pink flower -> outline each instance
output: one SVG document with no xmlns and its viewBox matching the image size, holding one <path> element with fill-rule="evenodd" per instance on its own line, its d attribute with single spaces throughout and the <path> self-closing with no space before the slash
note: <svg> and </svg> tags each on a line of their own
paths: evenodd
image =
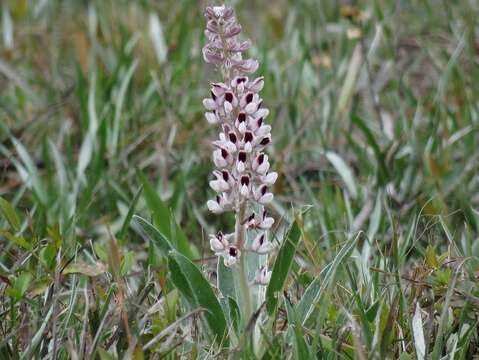
<svg viewBox="0 0 479 360">
<path fill-rule="evenodd" d="M 205 33 L 207 41 L 203 49 L 203 56 L 206 62 L 215 65 L 224 76 L 221 82 L 212 82 L 210 96 L 202 101 L 206 110 L 205 119 L 210 124 L 218 126 L 218 139 L 214 141 L 213 161 L 216 167 L 213 173 L 214 179 L 209 182 L 210 187 L 217 193 L 215 199 L 207 202 L 208 209 L 216 215 L 228 211 L 235 211 L 238 218 L 240 209 L 260 208 L 260 215 L 253 215 L 245 220 L 241 219 L 241 226 L 245 226 L 247 231 L 259 231 L 249 249 L 260 254 L 266 254 L 274 248 L 264 231 L 272 227 L 275 219 L 267 216 L 263 206 L 273 201 L 273 194 L 267 188 L 274 184 L 278 176 L 277 172 L 270 172 L 270 160 L 264 149 L 272 142 L 271 126 L 264 123 L 270 111 L 264 107 L 260 92 L 264 86 L 264 77 L 258 77 L 251 79 L 246 75 L 255 72 L 259 65 L 257 61 L 244 56 L 245 51 L 251 47 L 250 41 L 238 39 L 242 29 L 236 19 L 232 8 L 227 6 L 206 7 L 205 14 L 207 21 Z M 236 238 L 232 244 L 227 240 L 235 234 L 225 235 L 219 233 L 210 237 L 210 245 L 215 254 L 223 257 L 226 265 L 231 266 L 239 260 L 244 243 Z M 264 268 L 260 270 L 258 281 L 262 284 L 268 283 L 271 273 Z"/>
<path fill-rule="evenodd" d="M 268 271 L 267 267 L 261 267 L 256 273 L 255 277 L 254 282 L 259 285 L 267 285 L 269 282 L 271 278 L 272 272 L 270 271 Z"/>
<path fill-rule="evenodd" d="M 254 240 L 251 246 L 250 250 L 259 254 L 266 254 L 270 252 L 274 247 L 274 244 L 270 242 L 267 238 L 267 234 L 268 233 L 264 232 L 263 233 L 259 233 Z"/>
</svg>

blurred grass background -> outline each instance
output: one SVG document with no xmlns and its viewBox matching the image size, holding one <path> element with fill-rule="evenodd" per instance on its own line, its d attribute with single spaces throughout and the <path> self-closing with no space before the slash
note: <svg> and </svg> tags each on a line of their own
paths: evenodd
<svg viewBox="0 0 479 360">
<path fill-rule="evenodd" d="M 261 62 L 257 73 L 265 76 L 264 100 L 271 111 L 273 167 L 280 173 L 273 210 L 278 223 L 291 221 L 291 207 L 298 209 L 310 205 L 302 223 L 302 242 L 286 293 L 295 304 L 310 284 L 353 237 L 354 249 L 338 264 L 337 276 L 316 304 L 314 317 L 302 329 L 313 352 L 329 357 L 390 358 L 417 356 L 420 333 L 412 327 L 413 319 L 424 325 L 424 351 L 436 358 L 446 354 L 465 359 L 477 355 L 478 340 L 479 274 L 479 146 L 479 5 L 476 1 L 394 0 L 354 1 L 310 0 L 230 1 L 254 47 L 249 53 Z M 8 0 L 1 1 L 0 79 L 0 193 L 4 217 L 0 221 L 0 358 L 10 358 L 53 355 L 51 338 L 58 340 L 59 356 L 121 356 L 126 341 L 115 327 L 120 321 L 107 300 L 118 282 L 125 284 L 125 300 L 137 321 L 162 295 L 173 294 L 160 258 L 130 220 L 134 212 L 159 225 L 165 219 L 175 236 L 189 239 L 195 259 L 210 257 L 206 234 L 233 224 L 230 218 L 211 216 L 204 205 L 212 192 L 207 186 L 212 167 L 210 142 L 216 131 L 204 121 L 201 100 L 208 95 L 208 83 L 220 78 L 202 59 L 205 1 L 167 0 L 112 1 Z M 154 315 L 146 332 L 131 318 L 131 327 L 145 338 L 158 333 L 182 313 L 174 311 Z M 121 280 L 112 277 L 110 237 L 116 237 Z M 270 357 L 293 356 L 286 341 L 272 348 Z M 155 347 L 156 354 L 180 355 L 177 345 L 170 343 Z M 55 298 L 55 321 L 43 321 Z M 198 261 L 209 274 L 214 270 L 212 262 Z M 92 292 L 89 305 L 83 297 L 83 290 Z M 160 195 L 155 205 L 151 193 Z M 99 328 L 101 318 L 109 325 Z M 196 341 L 180 336 L 185 343 Z M 345 350 L 354 346 L 354 355 Z"/>
</svg>

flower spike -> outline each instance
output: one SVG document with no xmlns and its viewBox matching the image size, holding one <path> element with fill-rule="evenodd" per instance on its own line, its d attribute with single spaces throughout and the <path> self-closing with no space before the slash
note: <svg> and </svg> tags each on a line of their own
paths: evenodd
<svg viewBox="0 0 479 360">
<path fill-rule="evenodd" d="M 215 65 L 223 75 L 222 81 L 211 83 L 210 96 L 202 101 L 206 110 L 205 119 L 210 124 L 219 126 L 219 139 L 214 142 L 213 160 L 216 168 L 213 172 L 214 178 L 209 182 L 210 186 L 217 194 L 215 199 L 208 201 L 207 206 L 211 212 L 218 214 L 228 211 L 234 211 L 237 219 L 236 233 L 225 235 L 221 233 L 210 235 L 210 245 L 215 254 L 223 257 L 226 266 L 231 266 L 237 263 L 245 246 L 245 233 L 252 230 L 256 233 L 254 242 L 246 249 L 260 254 L 268 254 L 275 246 L 268 240 L 266 231 L 273 226 L 274 219 L 267 216 L 263 206 L 272 201 L 274 196 L 269 190 L 279 175 L 275 172 L 270 172 L 270 160 L 264 149 L 272 143 L 271 126 L 264 123 L 270 111 L 263 107 L 263 101 L 259 94 L 264 85 L 264 77 L 251 78 L 246 75 L 256 72 L 259 64 L 256 60 L 244 58 L 244 52 L 250 48 L 251 44 L 249 40 L 243 41 L 238 38 L 242 28 L 236 19 L 233 9 L 228 6 L 223 5 L 205 8 L 205 16 L 207 21 L 205 33 L 207 41 L 203 49 L 203 57 L 206 62 Z M 255 283 L 266 286 L 272 273 L 264 266 L 259 270 Z M 257 216 L 253 211 L 253 207 L 260 210 Z M 253 214 L 245 219 L 247 213 Z"/>
</svg>

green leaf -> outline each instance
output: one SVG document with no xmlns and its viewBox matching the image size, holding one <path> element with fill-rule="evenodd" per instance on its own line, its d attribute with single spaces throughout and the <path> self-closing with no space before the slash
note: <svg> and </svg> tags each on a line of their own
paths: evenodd
<svg viewBox="0 0 479 360">
<path fill-rule="evenodd" d="M 299 227 L 295 220 L 285 240 L 282 245 L 273 267 L 271 279 L 266 291 L 266 307 L 269 314 L 271 315 L 275 312 L 278 301 L 277 295 L 283 290 L 293 259 L 301 234 Z"/>
<path fill-rule="evenodd" d="M 98 353 L 100 357 L 101 360 L 116 360 L 117 358 L 102 348 L 98 348 Z"/>
<path fill-rule="evenodd" d="M 57 253 L 56 249 L 53 243 L 49 243 L 48 245 L 42 248 L 39 254 L 39 258 L 48 269 L 52 269 L 55 263 L 55 257 Z"/>
<path fill-rule="evenodd" d="M 88 264 L 83 262 L 73 263 L 69 265 L 63 270 L 62 274 L 82 274 L 90 277 L 94 277 L 102 274 L 107 271 L 107 266 L 102 263 L 98 261 L 97 263 L 93 264 Z"/>
<path fill-rule="evenodd" d="M 199 258 L 198 257 L 198 253 L 195 248 L 195 251 L 193 251 L 194 246 L 189 242 L 187 237 L 185 233 L 178 223 L 176 223 L 176 221 L 173 216 L 171 221 L 174 221 L 175 227 L 175 236 L 172 237 L 172 240 L 174 240 L 174 244 L 178 251 L 186 256 L 191 259 Z"/>
<path fill-rule="evenodd" d="M 124 240 L 132 218 L 135 211 L 136 207 L 137 204 L 143 189 L 143 186 L 140 186 L 133 199 L 127 214 L 123 222 L 122 227 L 119 234 L 119 238 L 122 243 Z"/>
<path fill-rule="evenodd" d="M 217 265 L 217 279 L 218 287 L 224 297 L 231 297 L 234 299 L 236 298 L 236 294 L 235 289 L 233 272 L 231 268 L 224 265 L 224 262 L 219 259 Z"/>
<path fill-rule="evenodd" d="M 301 299 L 297 305 L 297 312 L 302 325 L 305 325 L 306 322 L 323 295 L 329 290 L 334 282 L 338 268 L 353 250 L 357 242 L 358 236 L 350 239 L 341 249 L 335 257 L 333 261 L 326 266 L 323 269 L 318 277 L 312 281 L 305 291 Z"/>
<path fill-rule="evenodd" d="M 386 184 L 389 177 L 389 172 L 386 166 L 384 156 L 372 132 L 366 124 L 366 123 L 362 118 L 355 114 L 352 114 L 351 117 L 352 122 L 358 126 L 365 136 L 367 141 L 372 148 L 375 155 L 378 165 L 378 177 L 380 184 Z"/>
<path fill-rule="evenodd" d="M 327 152 L 326 155 L 327 158 L 331 163 L 337 171 L 343 180 L 352 198 L 354 199 L 357 197 L 358 193 L 353 173 L 350 168 L 342 158 L 337 154 L 333 152 Z"/>
<path fill-rule="evenodd" d="M 373 322 L 376 317 L 379 308 L 381 303 L 380 302 L 379 300 L 372 305 L 370 307 L 366 312 L 365 314 L 366 318 L 369 322 Z"/>
<path fill-rule="evenodd" d="M 53 241 L 53 243 L 56 249 L 58 249 L 62 246 L 63 242 L 63 239 L 60 233 L 60 228 L 58 223 L 51 227 L 49 227 L 47 228 L 47 232 L 49 236 Z"/>
<path fill-rule="evenodd" d="M 173 248 L 170 242 L 159 230 L 146 220 L 141 217 L 137 215 L 133 215 L 133 224 L 137 225 L 138 230 L 145 241 L 152 241 L 158 248 L 161 251 L 162 255 L 166 257 Z"/>
<path fill-rule="evenodd" d="M 121 276 L 125 276 L 131 269 L 133 265 L 134 261 L 135 253 L 132 251 L 130 251 L 124 256 L 121 262 L 120 270 L 120 274 Z"/>
<path fill-rule="evenodd" d="M 165 203 L 161 199 L 144 175 L 140 172 L 138 172 L 141 181 L 142 181 L 144 189 L 144 196 L 149 209 L 153 212 L 154 225 L 158 226 L 159 230 L 179 252 L 191 259 L 193 259 L 194 255 L 188 240 L 182 229 L 176 222 L 171 212 Z"/>
<path fill-rule="evenodd" d="M 142 182 L 144 190 L 144 197 L 147 204 L 149 210 L 153 212 L 153 221 L 156 226 L 158 226 L 159 230 L 166 238 L 171 239 L 170 218 L 170 212 L 167 206 L 161 199 L 157 193 L 143 173 L 138 172 L 138 176 Z"/>
<path fill-rule="evenodd" d="M 308 355 L 311 353 L 307 345 L 300 323 L 298 323 L 298 319 L 297 314 L 287 298 L 285 298 L 284 301 L 287 312 L 287 317 L 290 325 L 290 329 L 292 329 L 294 333 L 294 342 L 293 346 L 295 353 L 295 359 L 305 359 L 312 358 Z"/>
<path fill-rule="evenodd" d="M 426 263 L 429 267 L 433 269 L 437 269 L 439 266 L 439 262 L 435 252 L 435 248 L 429 244 L 426 249 L 425 258 Z"/>
<path fill-rule="evenodd" d="M 53 303 L 48 312 L 40 319 L 41 325 L 33 336 L 29 342 L 29 345 L 23 353 L 21 353 L 19 359 L 22 360 L 31 359 L 32 352 L 34 352 L 42 339 L 44 339 L 44 333 L 47 325 L 51 325 L 50 320 L 52 316 L 54 308 Z"/>
<path fill-rule="evenodd" d="M 168 257 L 168 266 L 172 282 L 178 289 L 192 309 L 201 308 L 205 310 L 203 314 L 207 324 L 218 345 L 225 339 L 227 327 L 226 319 L 220 304 L 213 291 L 209 283 L 195 264 L 191 262 L 188 258 L 172 250 Z"/>
<path fill-rule="evenodd" d="M 158 62 L 161 64 L 165 62 L 167 58 L 168 50 L 164 36 L 161 23 L 157 14 L 153 12 L 150 14 L 149 25 L 149 33 Z"/>
<path fill-rule="evenodd" d="M 25 272 L 21 274 L 20 274 L 15 281 L 13 287 L 8 289 L 8 294 L 13 297 L 17 300 L 19 300 L 23 297 L 27 290 L 30 282 L 32 278 L 32 276 L 29 272 Z"/>
<path fill-rule="evenodd" d="M 228 297 L 229 312 L 229 316 L 231 321 L 231 325 L 238 333 L 240 321 L 241 316 L 240 313 L 240 309 L 237 303 L 234 298 Z"/>
<path fill-rule="evenodd" d="M 4 199 L 0 197 L 0 209 L 7 221 L 13 229 L 16 232 L 20 231 L 20 225 L 21 227 L 20 219 L 16 211 L 10 203 Z"/>
<path fill-rule="evenodd" d="M 37 168 L 35 163 L 23 145 L 16 139 L 12 137 L 11 140 L 15 146 L 16 150 L 24 165 L 26 171 L 28 175 L 28 178 L 23 178 L 23 181 L 29 184 L 32 188 L 39 201 L 42 205 L 46 205 L 47 201 L 47 194 L 42 183 L 37 171 Z"/>
<path fill-rule="evenodd" d="M 28 242 L 27 242 L 23 236 L 16 236 L 7 231 L 1 231 L 0 229 L 0 235 L 6 236 L 7 240 L 8 240 L 23 248 L 24 249 L 29 251 L 33 249 L 33 246 Z"/>
<path fill-rule="evenodd" d="M 95 148 L 97 144 L 98 118 L 97 116 L 95 99 L 96 97 L 96 72 L 92 72 L 88 94 L 88 119 L 89 121 L 88 130 L 84 138 L 78 155 L 77 168 L 77 180 L 80 181 L 84 177 L 85 171 L 91 162 Z"/>
<path fill-rule="evenodd" d="M 128 86 L 138 65 L 138 61 L 136 58 L 131 64 L 122 80 L 120 88 L 118 92 L 114 98 L 115 100 L 115 113 L 113 121 L 113 125 L 111 131 L 109 140 L 109 153 L 112 157 L 116 155 L 117 150 L 119 141 L 121 125 L 121 116 L 123 113 L 122 111 Z"/>
</svg>

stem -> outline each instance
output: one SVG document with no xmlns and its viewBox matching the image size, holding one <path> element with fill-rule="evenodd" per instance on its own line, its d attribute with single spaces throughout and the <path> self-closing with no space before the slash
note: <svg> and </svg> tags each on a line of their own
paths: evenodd
<svg viewBox="0 0 479 360">
<path fill-rule="evenodd" d="M 245 217 L 246 207 L 246 202 L 242 201 L 239 206 L 239 210 L 236 214 L 235 235 L 235 243 L 236 247 L 240 250 L 243 250 L 243 246 L 245 241 L 245 225 L 243 224 L 242 223 Z"/>
<path fill-rule="evenodd" d="M 250 318 L 252 314 L 252 310 L 251 297 L 250 291 L 248 283 L 247 268 L 245 253 L 240 257 L 239 270 L 240 296 L 243 309 L 243 314 L 245 321 L 245 326 Z M 242 223 L 245 216 L 246 207 L 246 203 L 242 202 L 240 205 L 240 209 L 236 215 L 236 222 L 235 231 L 236 237 L 235 242 L 238 249 L 243 250 L 243 246 L 245 243 L 245 225 Z"/>
</svg>

